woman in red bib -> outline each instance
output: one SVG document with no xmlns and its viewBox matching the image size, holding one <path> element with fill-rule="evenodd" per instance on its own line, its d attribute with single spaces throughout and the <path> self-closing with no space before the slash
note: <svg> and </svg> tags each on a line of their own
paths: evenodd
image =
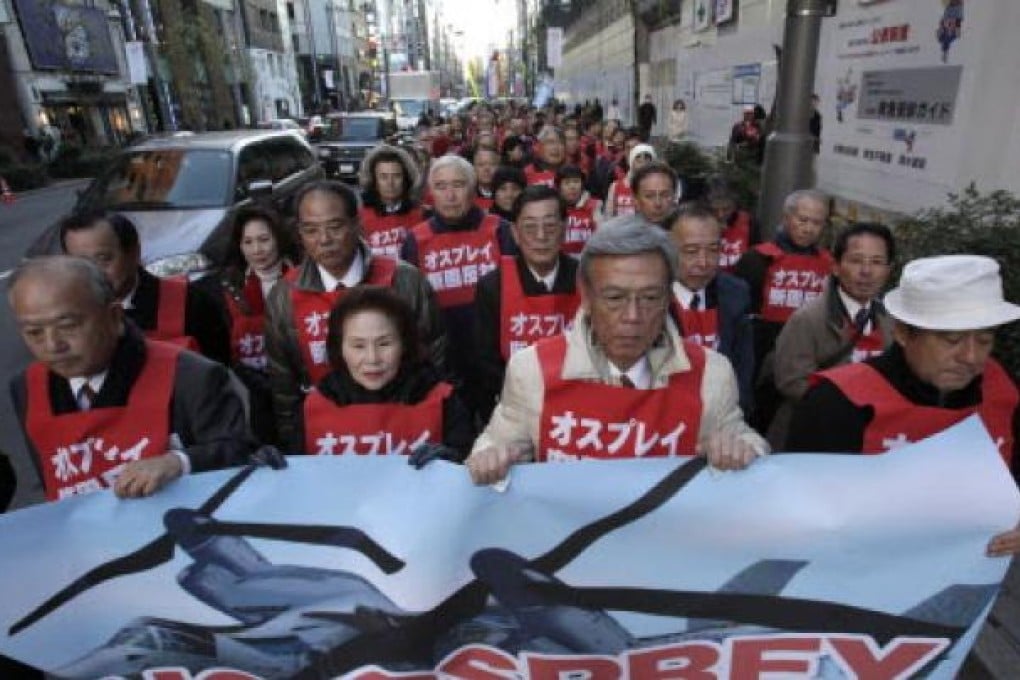
<svg viewBox="0 0 1020 680">
<path fill-rule="evenodd" d="M 229 315 L 231 344 L 231 366 L 248 388 L 251 402 L 253 426 L 261 441 L 276 441 L 270 389 L 267 374 L 267 358 L 265 350 L 265 301 L 274 284 L 291 268 L 292 245 L 278 215 L 270 209 L 260 206 L 251 206 L 240 209 L 233 217 L 230 246 L 221 276 L 226 307 Z"/>
<path fill-rule="evenodd" d="M 365 455 L 410 454 L 418 450 L 431 450 L 441 457 L 459 462 L 464 458 L 473 440 L 474 432 L 469 412 L 452 387 L 425 358 L 413 313 L 409 306 L 389 289 L 375 286 L 364 286 L 351 290 L 330 313 L 327 351 L 332 369 L 306 398 L 303 410 L 305 453 L 326 455 Z"/>
</svg>

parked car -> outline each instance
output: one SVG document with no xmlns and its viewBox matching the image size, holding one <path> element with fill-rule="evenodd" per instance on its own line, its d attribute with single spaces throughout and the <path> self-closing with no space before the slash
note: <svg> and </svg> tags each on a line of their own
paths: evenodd
<svg viewBox="0 0 1020 680">
<path fill-rule="evenodd" d="M 336 177 L 349 182 L 356 182 L 361 164 L 369 151 L 379 143 L 394 143 L 398 131 L 396 118 L 392 112 L 378 111 L 363 111 L 354 113 L 331 114 L 326 117 L 327 125 L 320 140 L 315 144 L 316 152 L 327 176 Z"/>
<path fill-rule="evenodd" d="M 295 120 L 287 118 L 281 118 L 262 121 L 257 124 L 257 129 L 272 130 L 296 131 L 306 137 L 309 131 L 301 125 Z"/>
<path fill-rule="evenodd" d="M 286 216 L 292 213 L 292 197 L 304 183 L 324 176 L 311 147 L 297 132 L 239 130 L 154 138 L 127 148 L 80 195 L 73 212 L 109 211 L 124 214 L 136 224 L 140 234 L 142 263 L 155 275 L 165 276 L 185 273 L 197 277 L 223 263 L 229 240 L 229 220 L 234 210 L 255 201 L 266 202 Z M 60 252 L 59 225 L 52 225 L 30 246 L 27 256 Z"/>
</svg>

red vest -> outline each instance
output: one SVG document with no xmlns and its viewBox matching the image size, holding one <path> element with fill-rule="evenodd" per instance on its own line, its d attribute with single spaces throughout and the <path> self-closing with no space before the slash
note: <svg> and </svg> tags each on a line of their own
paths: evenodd
<svg viewBox="0 0 1020 680">
<path fill-rule="evenodd" d="M 421 402 L 412 405 L 393 403 L 338 406 L 316 390 L 311 391 L 304 402 L 305 453 L 321 455 L 372 455 L 409 454 L 422 443 L 442 444 L 443 410 L 444 401 L 452 392 L 452 386 L 442 382 L 437 384 Z"/>
<path fill-rule="evenodd" d="M 772 260 L 766 272 L 762 288 L 761 318 L 767 322 L 785 323 L 795 311 L 821 294 L 832 267 L 833 260 L 828 251 L 823 249 L 813 256 L 786 252 L 773 242 L 756 245 L 754 249 Z"/>
<path fill-rule="evenodd" d="M 501 218 L 491 214 L 485 216 L 476 230 L 435 233 L 429 221 L 421 222 L 412 229 L 418 245 L 418 266 L 436 292 L 441 308 L 446 308 L 472 304 L 477 280 L 496 267 L 500 254 L 497 233 Z"/>
<path fill-rule="evenodd" d="M 422 208 L 416 207 L 405 213 L 380 214 L 375 208 L 364 206 L 358 211 L 364 235 L 373 254 L 394 258 L 399 258 L 401 248 L 405 240 L 409 229 L 424 219 Z"/>
<path fill-rule="evenodd" d="M 612 212 L 613 216 L 633 215 L 636 211 L 633 193 L 627 181 L 626 177 L 614 180 L 613 187 L 614 200 Z"/>
<path fill-rule="evenodd" d="M 529 164 L 524 170 L 527 182 L 529 186 L 538 185 L 542 185 L 550 187 L 555 187 L 555 179 L 556 171 L 552 169 L 540 169 L 533 164 Z"/>
<path fill-rule="evenodd" d="M 852 363 L 857 363 L 874 356 L 881 354 L 885 350 L 885 345 L 882 331 L 877 322 L 872 322 L 870 332 L 860 335 L 855 343 L 850 359 Z"/>
<path fill-rule="evenodd" d="M 327 354 L 328 317 L 333 306 L 340 298 L 346 289 L 338 287 L 335 291 L 313 291 L 300 289 L 292 284 L 290 292 L 293 322 L 297 335 L 302 359 L 313 385 L 331 370 Z M 396 260 L 384 257 L 373 257 L 363 284 L 391 287 L 397 266 Z M 295 268 L 286 275 L 287 280 L 293 284 L 298 275 L 299 269 Z"/>
<path fill-rule="evenodd" d="M 152 330 L 143 332 L 145 336 L 150 339 L 163 341 L 194 351 L 199 351 L 198 345 L 194 338 L 185 334 L 185 324 L 187 289 L 188 282 L 185 276 L 159 278 L 158 299 L 158 307 L 156 313 L 156 327 Z"/>
<path fill-rule="evenodd" d="M 720 268 L 725 271 L 731 271 L 742 255 L 750 248 L 751 234 L 751 216 L 747 211 L 739 210 L 733 223 L 725 227 L 721 235 Z"/>
<path fill-rule="evenodd" d="M 146 340 L 146 358 L 140 374 L 132 387 L 125 406 L 98 408 L 59 415 L 53 413 L 49 398 L 48 369 L 41 363 L 31 363 L 26 373 L 27 405 L 25 426 L 28 438 L 38 453 L 47 499 L 52 501 L 111 487 L 125 464 L 144 458 L 150 458 L 166 453 L 170 435 L 170 405 L 174 384 L 179 346 Z"/>
<path fill-rule="evenodd" d="M 486 197 L 481 195 L 476 195 L 474 199 L 474 203 L 477 207 L 485 212 L 489 211 L 494 203 L 494 198 L 490 197 Z"/>
<path fill-rule="evenodd" d="M 875 413 L 864 433 L 862 453 L 877 454 L 926 438 L 959 422 L 973 414 L 978 413 L 1007 464 L 1011 463 L 1013 448 L 1012 418 L 1020 399 L 1015 386 L 1001 366 L 993 359 L 988 359 L 984 373 L 982 387 L 982 401 L 977 407 L 954 409 L 918 405 L 911 402 L 898 391 L 872 366 L 861 363 L 845 365 L 812 375 L 811 380 L 813 384 L 823 379 L 831 381 L 857 407 L 871 406 Z"/>
<path fill-rule="evenodd" d="M 707 309 L 703 307 L 697 310 L 685 309 L 677 298 L 673 299 L 673 308 L 680 325 L 680 332 L 684 339 L 701 347 L 718 350 L 720 340 L 719 335 L 718 308 Z"/>
<path fill-rule="evenodd" d="M 704 350 L 689 342 L 682 343 L 691 363 L 691 370 L 671 375 L 667 388 L 642 390 L 577 380 L 566 380 L 561 377 L 567 348 L 567 338 L 563 335 L 537 343 L 536 349 L 544 380 L 544 402 L 540 421 L 538 461 L 677 456 L 691 456 L 695 454 L 702 411 L 701 388 L 706 359 Z"/>
<path fill-rule="evenodd" d="M 580 206 L 575 205 L 568 208 L 565 238 L 562 248 L 563 252 L 573 255 L 579 255 L 584 245 L 596 229 L 595 212 L 601 208 L 601 201 L 590 197 Z"/>
<path fill-rule="evenodd" d="M 541 339 L 558 335 L 567 330 L 580 304 L 580 295 L 576 292 L 569 294 L 547 294 L 535 296 L 527 296 L 522 287 L 515 258 L 504 255 L 501 259 L 500 344 L 501 352 L 505 362 L 513 353 L 531 345 Z"/>
</svg>

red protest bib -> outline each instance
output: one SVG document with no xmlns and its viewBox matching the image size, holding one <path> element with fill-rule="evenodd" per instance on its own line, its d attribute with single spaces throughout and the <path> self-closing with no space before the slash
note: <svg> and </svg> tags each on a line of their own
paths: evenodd
<svg viewBox="0 0 1020 680">
<path fill-rule="evenodd" d="M 313 385 L 330 371 L 327 353 L 328 320 L 330 311 L 347 289 L 339 287 L 333 291 L 315 291 L 300 289 L 292 285 L 290 291 L 292 310 L 292 317 L 298 340 L 302 360 Z M 362 284 L 390 287 L 397 267 L 397 261 L 384 257 L 373 257 L 370 262 L 368 273 Z M 287 278 L 293 283 L 297 276 L 298 269 L 288 272 Z"/>
<path fill-rule="evenodd" d="M 170 436 L 170 406 L 180 346 L 147 340 L 145 362 L 124 406 L 93 409 L 58 415 L 53 412 L 49 399 L 48 370 L 42 363 L 31 363 L 26 373 L 27 400 L 26 432 L 39 457 L 47 499 L 52 501 L 75 495 L 89 493 L 111 487 L 126 463 L 165 454 Z"/>
<path fill-rule="evenodd" d="M 310 393 L 304 401 L 305 453 L 321 455 L 372 455 L 409 454 L 422 443 L 442 444 L 443 402 L 452 392 L 452 386 L 442 382 L 437 384 L 421 402 L 412 405 L 395 403 L 338 406 L 315 389 Z"/>
<path fill-rule="evenodd" d="M 230 319 L 231 352 L 233 363 L 250 367 L 257 370 L 267 370 L 267 359 L 265 348 L 264 314 L 245 312 L 230 293 L 226 292 L 224 296 Z"/>
<path fill-rule="evenodd" d="M 953 409 L 916 405 L 901 394 L 872 366 L 860 363 L 846 365 L 813 375 L 812 383 L 822 379 L 828 380 L 838 387 L 853 404 L 859 407 L 870 406 L 875 414 L 864 432 L 862 453 L 879 454 L 938 433 L 977 412 L 981 418 L 1007 464 L 1011 463 L 1013 448 L 1012 418 L 1020 399 L 1016 387 L 1001 366 L 994 359 L 988 359 L 983 376 L 981 402 L 976 408 Z"/>
<path fill-rule="evenodd" d="M 739 210 L 733 223 L 726 226 L 721 235 L 720 247 L 720 256 L 719 267 L 725 271 L 731 271 L 742 255 L 750 248 L 751 232 L 751 216 L 747 211 Z"/>
<path fill-rule="evenodd" d="M 884 340 L 881 329 L 877 323 L 872 323 L 870 332 L 860 335 L 855 343 L 850 359 L 852 363 L 857 363 L 874 356 L 881 354 L 885 348 Z"/>
<path fill-rule="evenodd" d="M 529 164 L 524 170 L 528 186 L 541 185 L 547 186 L 551 188 L 555 187 L 555 170 L 549 169 L 539 169 L 533 164 Z"/>
<path fill-rule="evenodd" d="M 400 251 L 409 230 L 424 219 L 422 207 L 416 207 L 409 211 L 404 213 L 381 214 L 371 207 L 364 206 L 358 211 L 365 239 L 368 243 L 373 255 L 390 257 L 395 259 L 399 258 Z"/>
<path fill-rule="evenodd" d="M 616 216 L 630 215 L 635 214 L 636 210 L 633 193 L 627 181 L 626 177 L 615 180 L 613 184 L 613 196 L 614 200 L 613 205 L 613 215 Z"/>
<path fill-rule="evenodd" d="M 756 245 L 755 250 L 772 259 L 766 273 L 762 288 L 762 297 L 761 318 L 768 322 L 785 323 L 795 311 L 821 294 L 832 266 L 832 258 L 828 251 L 820 250 L 817 254 L 811 255 L 788 253 L 773 243 Z"/>
<path fill-rule="evenodd" d="M 173 344 L 192 351 L 199 351 L 198 345 L 193 337 L 186 335 L 185 324 L 187 289 L 187 278 L 182 276 L 159 279 L 158 302 L 156 317 L 156 327 L 152 330 L 143 332 L 147 338 Z"/>
<path fill-rule="evenodd" d="M 582 206 L 573 206 L 568 209 L 565 237 L 562 251 L 575 256 L 580 254 L 584 245 L 594 232 L 596 228 L 595 213 L 600 207 L 601 203 L 598 199 L 588 198 Z"/>
<path fill-rule="evenodd" d="M 692 310 L 683 308 L 678 299 L 674 298 L 673 308 L 680 325 L 681 334 L 684 339 L 701 347 L 717 350 L 720 342 L 719 333 L 718 308 Z"/>
<path fill-rule="evenodd" d="M 490 197 L 486 197 L 481 195 L 476 195 L 473 200 L 475 205 L 477 207 L 485 212 L 489 212 L 491 208 L 494 203 L 494 198 Z"/>
<path fill-rule="evenodd" d="M 495 215 L 486 215 L 476 230 L 435 233 L 428 220 L 420 223 L 412 229 L 418 244 L 419 269 L 423 272 L 436 292 L 441 307 L 446 308 L 472 304 L 477 280 L 496 267 L 500 254 L 497 234 L 500 218 Z"/>
<path fill-rule="evenodd" d="M 527 296 L 523 290 L 515 258 L 505 255 L 501 259 L 500 346 L 502 355 L 505 361 L 514 353 L 544 338 L 558 335 L 568 329 L 580 304 L 579 293 Z"/>
<path fill-rule="evenodd" d="M 704 350 L 692 343 L 682 343 L 692 365 L 689 371 L 672 374 L 666 388 L 642 390 L 577 380 L 566 380 L 561 377 L 567 346 L 566 336 L 560 336 L 539 342 L 536 347 L 545 385 L 544 400 L 540 423 L 538 461 L 678 456 L 691 456 L 695 453 L 702 411 L 701 386 L 706 360 Z"/>
</svg>

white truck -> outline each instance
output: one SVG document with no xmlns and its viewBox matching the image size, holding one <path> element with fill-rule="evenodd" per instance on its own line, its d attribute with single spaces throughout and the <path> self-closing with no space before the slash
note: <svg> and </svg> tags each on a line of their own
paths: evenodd
<svg viewBox="0 0 1020 680">
<path fill-rule="evenodd" d="M 409 71 L 389 74 L 389 100 L 396 113 L 398 126 L 402 130 L 414 129 L 423 111 L 439 113 L 440 85 L 440 76 L 438 71 Z"/>
</svg>

